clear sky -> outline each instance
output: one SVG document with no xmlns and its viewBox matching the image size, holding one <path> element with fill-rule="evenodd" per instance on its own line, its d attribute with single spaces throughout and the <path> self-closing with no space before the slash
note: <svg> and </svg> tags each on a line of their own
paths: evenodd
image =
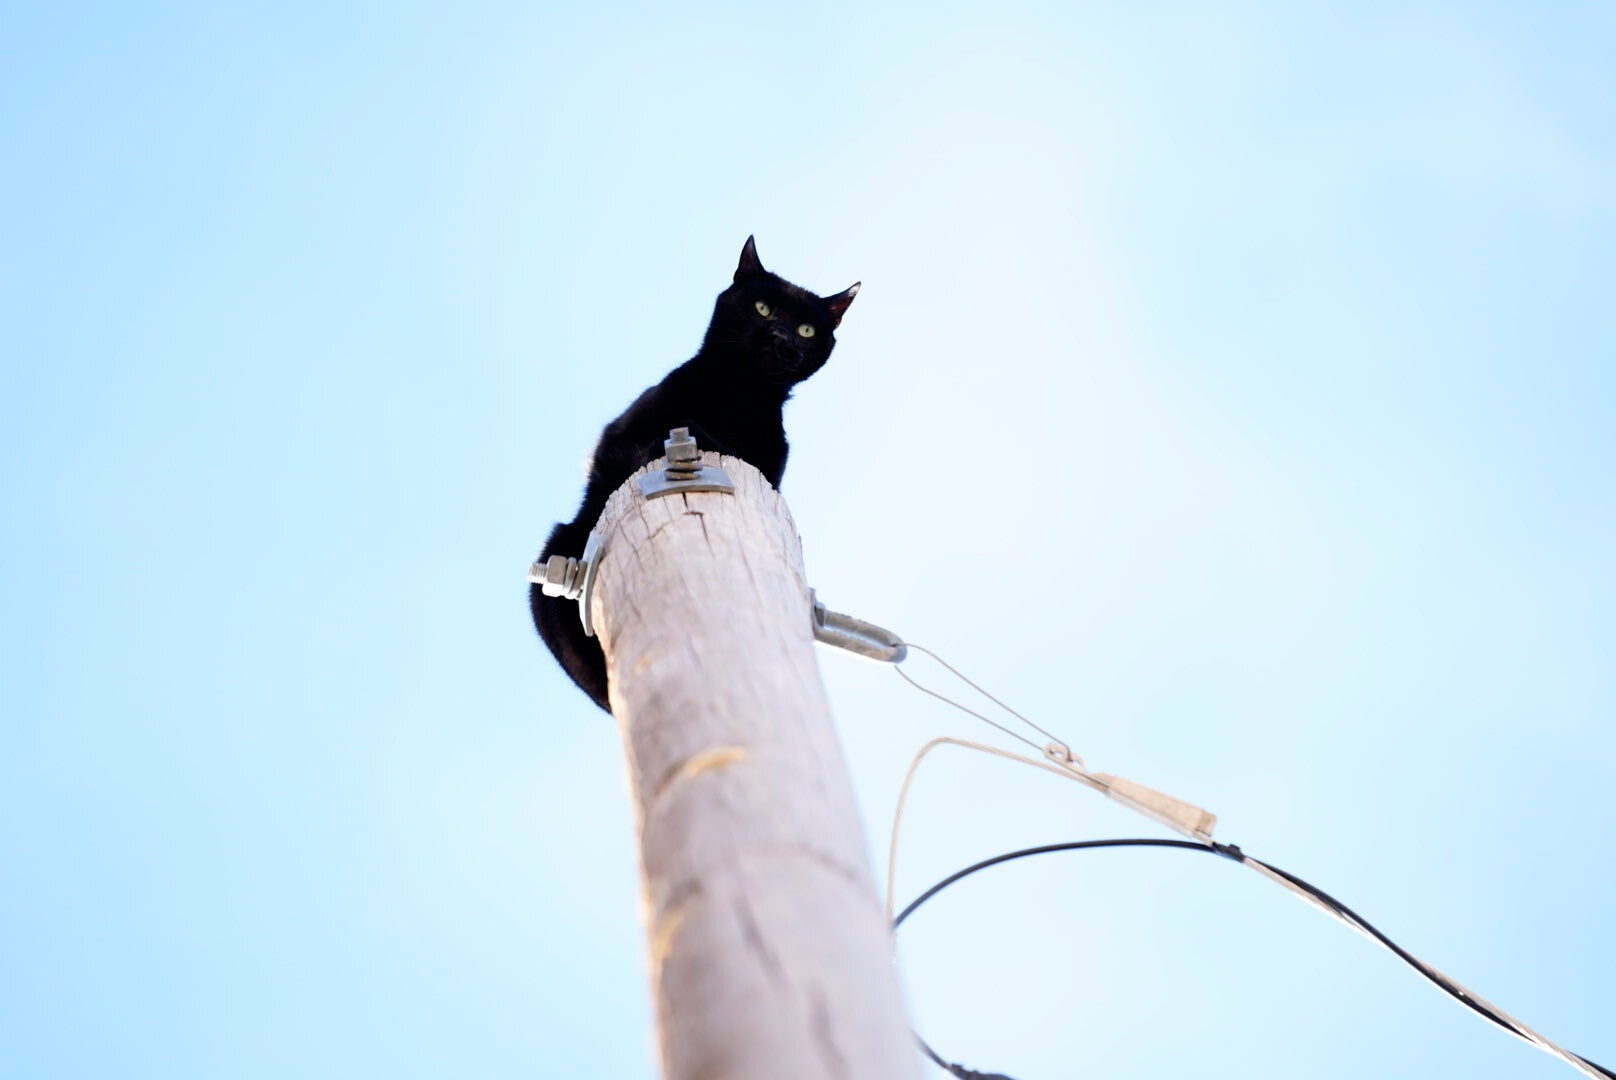
<svg viewBox="0 0 1616 1080">
<path fill-rule="evenodd" d="M 0 483 L 5 507 L 0 750 L 0 1073 L 24 1078 L 649 1077 L 653 1074 L 632 827 L 616 733 L 534 640 L 522 574 L 552 521 L 571 517 L 598 428 L 693 349 L 749 232 L 770 268 L 823 293 L 864 281 L 831 362 L 787 411 L 794 451 L 784 484 L 821 597 L 936 649 L 1110 770 L 1218 812 L 1219 835 L 1332 891 L 1419 954 L 1569 1047 L 1616 1068 L 1616 851 L 1616 676 L 1616 14 L 1608 4 L 448 5 L 10 5 L 0 26 Z M 1028 1080 L 1083 1076 L 1557 1078 L 1571 1071 L 1478 1022 L 1385 954 L 1232 864 L 1151 851 L 1029 861 L 959 886 L 904 928 L 900 951 L 915 1020 L 947 1057 Z M 1071 785 L 955 753 L 920 775 L 906 827 L 900 901 L 956 867 L 1014 845 L 1164 832 Z M 933 734 L 982 734 L 874 664 L 820 655 L 876 852 L 909 754 Z"/>
</svg>

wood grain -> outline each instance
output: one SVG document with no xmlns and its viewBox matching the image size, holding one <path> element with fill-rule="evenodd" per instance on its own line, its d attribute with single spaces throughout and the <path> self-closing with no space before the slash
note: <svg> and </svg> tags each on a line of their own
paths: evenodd
<svg viewBox="0 0 1616 1080">
<path fill-rule="evenodd" d="M 609 500 L 599 525 L 604 544 L 595 584 L 593 617 L 607 657 L 612 708 L 621 725 L 640 835 L 650 966 L 664 1076 L 671 1080 L 918 1078 L 921 1070 L 891 959 L 891 940 L 875 892 L 850 782 L 817 667 L 799 539 L 785 502 L 751 465 L 708 452 L 704 463 L 723 465 L 737 485 L 735 493 L 676 494 L 646 501 L 633 477 Z"/>
</svg>

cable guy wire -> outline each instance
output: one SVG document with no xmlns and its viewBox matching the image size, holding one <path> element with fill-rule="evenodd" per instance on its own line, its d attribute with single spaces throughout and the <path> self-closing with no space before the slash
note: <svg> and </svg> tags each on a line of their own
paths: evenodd
<svg viewBox="0 0 1616 1080">
<path fill-rule="evenodd" d="M 900 642 L 907 648 L 916 650 L 925 654 L 941 665 L 954 675 L 992 702 L 1050 740 L 1066 745 L 1065 741 L 1052 734 L 1003 702 L 998 698 L 970 679 L 936 654 L 930 650 L 913 642 Z M 1003 730 L 1005 729 L 988 719 L 987 722 Z M 1023 739 L 1023 741 L 1035 746 L 1036 749 L 1043 749 L 1033 744 L 1029 740 Z M 950 703 L 962 708 L 958 703 L 950 701 Z M 979 719 L 987 719 L 973 712 Z M 909 680 L 912 684 L 914 680 Z M 942 696 L 934 694 L 933 696 Z"/>
</svg>

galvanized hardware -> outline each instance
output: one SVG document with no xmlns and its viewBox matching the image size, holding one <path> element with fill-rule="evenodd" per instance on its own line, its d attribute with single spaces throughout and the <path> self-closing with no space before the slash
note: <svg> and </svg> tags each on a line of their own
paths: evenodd
<svg viewBox="0 0 1616 1080">
<path fill-rule="evenodd" d="M 586 636 L 594 637 L 590 608 L 601 546 L 597 532 L 591 531 L 582 558 L 554 555 L 541 562 L 537 561 L 531 564 L 527 576 L 530 583 L 539 585 L 545 595 L 579 601 L 581 619 Z"/>
<path fill-rule="evenodd" d="M 1073 754 L 1063 742 L 1053 741 L 1045 746 L 1044 753 L 1047 758 L 1058 765 L 1065 766 L 1076 766 L 1079 771 L 1085 767 L 1081 758 Z"/>
<path fill-rule="evenodd" d="M 592 530 L 586 542 L 583 558 L 585 568 L 580 588 L 580 616 L 585 634 L 589 637 L 595 637 L 595 630 L 592 624 L 592 598 L 598 570 L 601 560 L 601 550 L 602 544 L 597 531 Z"/>
<path fill-rule="evenodd" d="M 559 555 L 553 555 L 543 562 L 536 561 L 531 564 L 527 577 L 530 583 L 539 585 L 546 596 L 576 599 L 581 595 L 585 564 L 580 559 Z"/>
<path fill-rule="evenodd" d="M 733 493 L 734 485 L 724 468 L 701 465 L 700 449 L 686 427 L 671 429 L 669 438 L 664 442 L 667 464 L 661 472 L 651 472 L 639 477 L 639 485 L 643 496 L 648 499 L 679 492 L 716 492 Z"/>
<path fill-rule="evenodd" d="M 813 633 L 816 640 L 873 660 L 897 664 L 907 657 L 907 649 L 900 637 L 890 631 L 854 617 L 827 609 L 810 589 Z"/>
</svg>

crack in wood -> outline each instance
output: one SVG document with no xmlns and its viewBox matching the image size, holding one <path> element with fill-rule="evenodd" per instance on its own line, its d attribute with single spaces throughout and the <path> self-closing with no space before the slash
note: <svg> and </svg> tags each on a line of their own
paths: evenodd
<svg viewBox="0 0 1616 1080">
<path fill-rule="evenodd" d="M 811 1027 L 815 1045 L 826 1066 L 828 1075 L 847 1078 L 853 1074 L 847 1059 L 836 1042 L 828 1001 L 823 988 L 815 987 L 811 994 Z"/>
<path fill-rule="evenodd" d="M 755 918 L 749 905 L 743 896 L 737 894 L 733 907 L 749 951 L 756 956 L 771 982 L 781 986 L 789 986 L 791 981 L 779 958 L 769 945 Z"/>
</svg>

